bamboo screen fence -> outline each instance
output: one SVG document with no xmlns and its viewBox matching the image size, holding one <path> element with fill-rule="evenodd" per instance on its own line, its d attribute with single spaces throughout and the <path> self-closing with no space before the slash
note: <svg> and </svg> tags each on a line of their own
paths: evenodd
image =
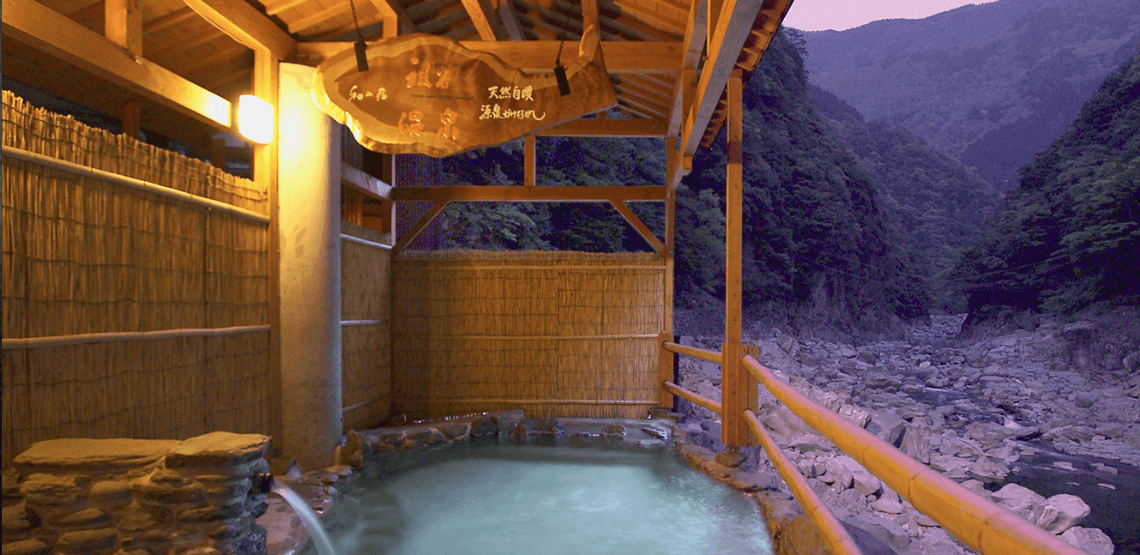
<svg viewBox="0 0 1140 555">
<path fill-rule="evenodd" d="M 343 425 L 346 430 L 374 427 L 388 418 L 391 405 L 391 249 L 380 245 L 385 235 L 342 219 L 341 264 L 342 327 L 342 383 Z"/>
<path fill-rule="evenodd" d="M 213 430 L 271 433 L 268 327 L 268 266 L 267 217 L 267 193 L 248 180 L 226 174 L 209 165 L 39 109 L 4 90 L 3 97 L 3 145 L 149 182 L 246 210 L 241 214 L 126 186 L 117 180 L 15 159 L 6 149 L 3 166 L 3 464 L 6 469 L 12 458 L 37 440 L 65 437 L 185 438 Z"/>
<path fill-rule="evenodd" d="M 394 411 L 418 419 L 483 411 L 522 408 L 531 416 L 561 416 L 643 418 L 657 399 L 657 334 L 663 329 L 664 259 L 652 253 L 605 254 L 572 252 L 403 251 L 395 258 L 393 268 L 393 368 Z"/>
</svg>

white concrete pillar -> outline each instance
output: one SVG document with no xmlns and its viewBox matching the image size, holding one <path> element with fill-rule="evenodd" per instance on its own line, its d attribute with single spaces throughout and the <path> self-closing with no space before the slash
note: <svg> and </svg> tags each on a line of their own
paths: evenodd
<svg viewBox="0 0 1140 555">
<path fill-rule="evenodd" d="M 281 350 L 281 408 L 282 436 L 278 442 L 285 456 L 294 457 L 306 471 L 333 465 L 335 449 L 342 436 L 340 217 L 340 142 L 335 122 L 317 108 L 312 99 L 310 89 L 315 68 L 283 62 L 280 66 L 279 111 L 279 203 Z"/>
</svg>

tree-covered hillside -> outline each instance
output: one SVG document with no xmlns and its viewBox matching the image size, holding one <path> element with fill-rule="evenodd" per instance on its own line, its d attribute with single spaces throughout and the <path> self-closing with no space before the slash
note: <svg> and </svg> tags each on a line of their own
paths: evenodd
<svg viewBox="0 0 1140 555">
<path fill-rule="evenodd" d="M 925 316 L 928 298 L 918 261 L 903 253 L 899 232 L 885 215 L 873 180 L 842 145 L 830 138 L 808 99 L 802 59 L 782 34 L 775 39 L 744 91 L 744 289 L 746 310 L 771 322 L 829 326 L 843 330 L 883 329 L 895 318 Z M 595 251 L 648 250 L 644 242 L 610 206 L 598 204 L 510 204 L 459 203 L 445 210 L 441 246 L 455 248 L 550 248 Z M 723 133 L 712 148 L 695 156 L 692 172 L 677 190 L 676 247 L 677 303 L 684 307 L 687 299 L 723 295 L 725 156 Z M 557 139 L 542 138 L 537 142 L 538 166 L 537 185 L 614 185 L 661 184 L 664 179 L 664 148 L 661 141 Z M 451 183 L 510 184 L 522 182 L 521 147 L 517 144 L 445 159 L 445 179 Z M 663 234 L 662 205 L 646 203 L 631 205 L 652 230 Z"/>
<path fill-rule="evenodd" d="M 878 21 L 850 30 L 805 33 L 811 80 L 859 109 L 869 120 L 880 120 L 906 128 L 941 151 L 978 170 L 979 175 L 1005 192 L 1017 186 L 1017 171 L 1064 132 L 1086 98 L 1092 94 L 1109 73 L 1130 57 L 1140 39 L 1140 0 L 999 0 L 963 7 L 923 19 Z"/>
<path fill-rule="evenodd" d="M 945 283 L 945 275 L 956 259 L 957 250 L 966 246 L 983 232 L 1002 196 L 993 186 L 952 158 L 933 149 L 925 141 L 906 130 L 881 121 L 867 122 L 856 109 L 829 92 L 812 85 L 808 92 L 817 111 L 827 124 L 828 131 L 852 150 L 861 166 L 867 169 L 878 186 L 887 213 L 896 218 L 909 247 L 921 254 L 937 307 L 948 311 L 965 311 L 965 298 L 951 294 Z"/>
<path fill-rule="evenodd" d="M 1022 171 L 1020 186 L 1005 202 L 993 230 L 963 254 L 954 274 L 962 289 L 971 295 L 972 317 L 983 318 L 1000 306 L 1068 311 L 1105 299 L 1137 301 L 1140 294 L 1140 187 L 1140 50 L 1107 79 L 1097 93 L 1084 104 L 1076 121 L 1066 133 Z"/>
</svg>

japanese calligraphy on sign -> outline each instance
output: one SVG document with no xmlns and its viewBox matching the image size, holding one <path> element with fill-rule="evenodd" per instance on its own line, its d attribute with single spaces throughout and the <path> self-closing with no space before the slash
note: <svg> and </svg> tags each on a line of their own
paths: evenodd
<svg viewBox="0 0 1140 555">
<path fill-rule="evenodd" d="M 562 97 L 553 74 L 525 74 L 492 54 L 470 50 L 452 39 L 435 35 L 415 34 L 376 41 L 367 47 L 369 71 L 359 73 L 352 47 L 328 59 L 317 69 L 312 87 L 314 100 L 323 111 L 350 128 L 359 142 L 368 149 L 388 153 L 419 153 L 440 157 L 476 148 L 498 145 L 531 133 L 616 105 L 616 98 L 604 64 L 596 29 L 585 33 L 579 47 L 579 61 L 566 67 L 572 93 Z"/>
</svg>

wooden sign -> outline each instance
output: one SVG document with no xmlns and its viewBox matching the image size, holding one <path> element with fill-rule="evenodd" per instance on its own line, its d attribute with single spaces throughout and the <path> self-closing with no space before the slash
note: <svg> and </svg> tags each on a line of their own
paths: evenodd
<svg viewBox="0 0 1140 555">
<path fill-rule="evenodd" d="M 554 74 L 525 74 L 490 53 L 474 51 L 449 38 L 434 35 L 414 34 L 376 41 L 367 46 L 368 71 L 359 72 L 353 48 L 329 58 L 317 68 L 312 89 L 316 104 L 335 120 L 348 126 L 364 148 L 387 153 L 421 153 L 439 158 L 471 149 L 501 144 L 535 132 L 616 105 L 616 97 L 604 63 L 596 28 L 590 27 L 579 42 L 579 60 L 566 68 L 571 93 L 562 97 Z"/>
</svg>

